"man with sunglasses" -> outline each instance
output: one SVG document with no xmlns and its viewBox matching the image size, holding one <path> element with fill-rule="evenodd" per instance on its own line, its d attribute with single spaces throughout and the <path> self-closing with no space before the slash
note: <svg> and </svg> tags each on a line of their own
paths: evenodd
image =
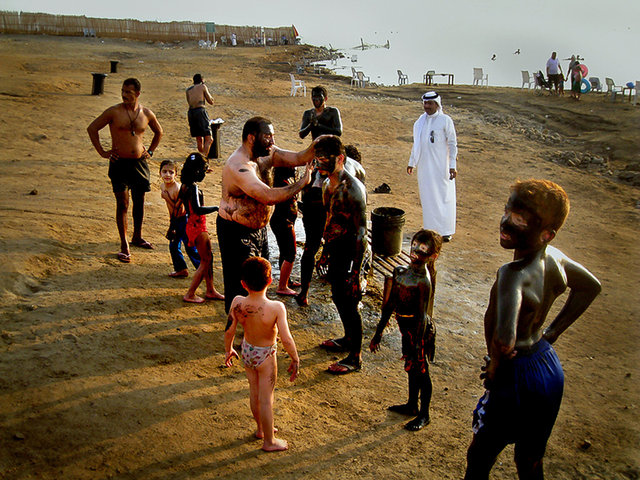
<svg viewBox="0 0 640 480">
<path fill-rule="evenodd" d="M 427 92 L 422 97 L 424 112 L 415 123 L 413 129 L 414 141 L 407 169 L 407 174 L 412 175 L 416 166 L 420 197 L 423 215 L 423 228 L 436 231 L 443 237 L 443 241 L 447 242 L 455 232 L 456 214 L 456 198 L 455 179 L 457 175 L 456 165 L 457 155 L 457 140 L 455 128 L 452 119 L 443 112 L 440 95 L 435 92 Z"/>
</svg>

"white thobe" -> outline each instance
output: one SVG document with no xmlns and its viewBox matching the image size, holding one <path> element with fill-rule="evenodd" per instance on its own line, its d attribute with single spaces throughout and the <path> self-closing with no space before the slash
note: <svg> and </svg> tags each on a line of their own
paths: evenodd
<svg viewBox="0 0 640 480">
<path fill-rule="evenodd" d="M 433 230 L 444 236 L 455 234 L 456 212 L 456 198 L 455 179 L 450 179 L 449 169 L 456 169 L 457 147 L 457 140 L 453 120 L 439 110 L 432 115 L 424 114 L 415 122 L 413 130 L 414 141 L 408 166 L 417 168 L 418 183 L 423 215 L 423 228 Z"/>
</svg>

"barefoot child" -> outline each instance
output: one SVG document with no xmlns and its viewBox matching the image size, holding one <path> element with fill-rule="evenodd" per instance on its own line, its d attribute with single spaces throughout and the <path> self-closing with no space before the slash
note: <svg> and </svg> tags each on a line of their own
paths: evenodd
<svg viewBox="0 0 640 480">
<path fill-rule="evenodd" d="M 248 293 L 246 297 L 238 295 L 234 298 L 230 307 L 228 327 L 225 332 L 225 362 L 228 367 L 232 366 L 233 356 L 238 357 L 237 352 L 232 348 L 238 322 L 244 327 L 244 335 L 241 353 L 250 389 L 250 407 L 257 424 L 256 438 L 264 438 L 262 448 L 266 451 L 286 450 L 288 446 L 286 441 L 275 437 L 273 414 L 274 390 L 277 376 L 276 337 L 279 333 L 284 348 L 291 358 L 291 363 L 288 370 L 291 374 L 290 381 L 294 381 L 298 377 L 299 359 L 295 344 L 288 327 L 286 310 L 283 303 L 266 299 L 266 289 L 272 280 L 270 263 L 262 257 L 251 257 L 243 263 L 241 271 L 241 283 Z"/>
<path fill-rule="evenodd" d="M 166 236 L 169 241 L 169 249 L 174 269 L 174 271 L 168 275 L 173 278 L 188 277 L 187 265 L 184 259 L 181 249 L 181 243 L 184 244 L 186 252 L 196 270 L 200 264 L 200 258 L 195 247 L 188 246 L 188 238 L 186 233 L 187 215 L 182 201 L 179 197 L 181 184 L 176 181 L 177 169 L 177 164 L 172 160 L 162 160 L 160 167 L 160 175 L 163 181 L 163 185 L 161 191 L 161 196 L 165 201 L 169 210 L 170 220 L 170 225 Z"/>
<path fill-rule="evenodd" d="M 484 375 L 486 392 L 479 400 L 473 416 L 473 439 L 467 453 L 467 468 L 465 479 L 487 479 L 497 457 L 507 444 L 515 443 L 515 460 L 519 479 L 543 479 L 543 456 L 562 400 L 564 381 L 563 370 L 552 344 L 585 311 L 601 290 L 600 282 L 584 267 L 549 245 L 562 225 L 569 211 L 569 200 L 564 190 L 557 184 L 544 180 L 530 180 L 513 184 L 500 225 L 500 246 L 514 251 L 513 261 L 499 268 L 484 318 L 485 336 L 489 356 Z M 570 291 L 562 308 L 552 322 L 543 329 L 546 317 L 554 302 L 568 287 Z"/>
<path fill-rule="evenodd" d="M 208 166 L 207 162 L 200 153 L 192 153 L 187 158 L 182 168 L 181 177 L 182 184 L 179 196 L 186 208 L 188 215 L 186 230 L 188 241 L 188 246 L 195 246 L 201 258 L 201 262 L 194 276 L 188 291 L 183 298 L 184 302 L 197 303 L 203 303 L 206 299 L 223 300 L 224 296 L 217 292 L 213 283 L 212 249 L 206 223 L 206 214 L 218 211 L 218 206 L 208 207 L 203 206 L 203 195 L 196 184 L 204 179 Z M 194 294 L 204 277 L 206 284 L 206 294 L 204 299 Z"/>
<path fill-rule="evenodd" d="M 429 423 L 429 408 L 432 391 L 432 386 L 427 361 L 432 361 L 435 351 L 435 325 L 431 319 L 435 289 L 435 261 L 441 249 L 442 237 L 432 230 L 419 230 L 412 239 L 410 257 L 411 261 L 408 267 L 402 266 L 396 267 L 391 278 L 387 277 L 385 281 L 381 319 L 377 327 L 376 332 L 370 344 L 370 350 L 374 352 L 378 351 L 383 331 L 394 311 L 402 337 L 402 351 L 409 382 L 409 398 L 407 403 L 388 407 L 389 411 L 417 417 L 405 425 L 406 430 L 418 431 Z M 418 409 L 418 396 L 422 400 Z"/>
</svg>

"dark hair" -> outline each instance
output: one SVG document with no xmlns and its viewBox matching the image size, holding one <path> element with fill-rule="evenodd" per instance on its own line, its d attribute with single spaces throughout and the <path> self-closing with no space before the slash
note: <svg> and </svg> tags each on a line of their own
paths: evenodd
<svg viewBox="0 0 640 480">
<path fill-rule="evenodd" d="M 203 80 L 201 74 L 198 73 L 193 76 L 193 81 L 194 85 L 202 83 Z"/>
<path fill-rule="evenodd" d="M 415 233 L 412 239 L 412 244 L 415 240 L 415 242 L 427 244 L 429 245 L 429 249 L 428 256 L 431 256 L 435 254 L 439 254 L 441 250 L 443 241 L 441 236 L 436 232 L 432 230 L 422 229 Z"/>
<path fill-rule="evenodd" d="M 315 145 L 315 156 L 319 158 L 325 158 L 332 159 L 340 155 L 346 155 L 345 148 L 342 143 L 339 137 L 334 135 L 329 135 L 331 136 L 326 136 L 317 141 Z"/>
<path fill-rule="evenodd" d="M 326 100 L 328 98 L 328 94 L 326 88 L 322 86 L 315 86 L 311 91 L 312 98 L 314 94 L 321 93 Z"/>
<path fill-rule="evenodd" d="M 141 86 L 140 81 L 135 78 L 128 78 L 123 81 L 123 86 L 133 86 L 136 92 L 140 92 L 141 88 Z"/>
<path fill-rule="evenodd" d="M 263 131 L 263 127 L 268 125 L 272 125 L 272 122 L 264 117 L 257 116 L 251 118 L 247 120 L 243 128 L 242 135 L 242 141 L 245 142 L 250 134 L 256 137 Z"/>
<path fill-rule="evenodd" d="M 356 146 L 349 144 L 351 145 L 346 145 L 344 146 L 346 154 L 349 157 L 361 164 L 362 162 L 362 158 L 360 153 Z"/>
<path fill-rule="evenodd" d="M 187 157 L 182 167 L 180 179 L 183 185 L 191 185 L 198 181 L 202 175 L 207 169 L 208 163 L 204 157 L 198 152 L 194 152 Z"/>
<path fill-rule="evenodd" d="M 159 170 L 159 172 L 161 172 L 164 166 L 169 165 L 173 167 L 176 171 L 177 174 L 178 168 L 178 163 L 172 160 L 163 160 L 160 165 Z"/>
<path fill-rule="evenodd" d="M 542 229 L 550 228 L 556 231 L 562 226 L 570 210 L 570 205 L 568 197 L 566 193 L 562 187 L 555 183 L 547 180 L 530 179 L 525 181 L 518 181 L 511 187 L 511 191 L 517 194 L 519 198 L 529 209 L 534 214 L 540 219 Z"/>
<path fill-rule="evenodd" d="M 244 261 L 241 267 L 241 279 L 250 291 L 261 291 L 268 285 L 271 277 L 271 264 L 264 257 L 254 256 Z"/>
</svg>

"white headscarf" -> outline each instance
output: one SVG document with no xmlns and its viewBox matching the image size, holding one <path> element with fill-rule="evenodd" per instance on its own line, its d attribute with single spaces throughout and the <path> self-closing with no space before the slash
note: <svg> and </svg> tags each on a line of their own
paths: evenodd
<svg viewBox="0 0 640 480">
<path fill-rule="evenodd" d="M 431 91 L 424 94 L 423 93 L 422 100 L 423 102 L 427 100 L 431 100 L 435 101 L 438 105 L 438 109 L 442 112 L 443 112 L 443 108 L 441 103 L 441 99 L 440 95 L 436 92 L 435 91 Z"/>
</svg>

